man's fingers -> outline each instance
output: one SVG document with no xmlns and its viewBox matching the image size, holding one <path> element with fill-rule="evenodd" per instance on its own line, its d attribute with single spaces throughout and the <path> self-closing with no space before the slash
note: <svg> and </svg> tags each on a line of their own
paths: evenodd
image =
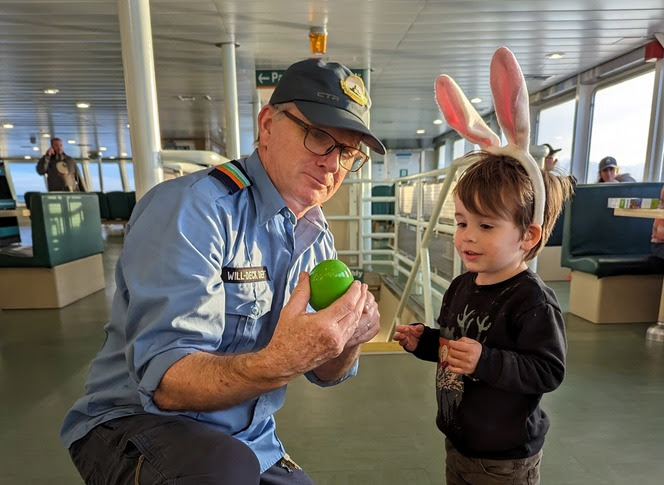
<svg viewBox="0 0 664 485">
<path fill-rule="evenodd" d="M 326 313 L 327 317 L 333 321 L 338 322 L 344 319 L 348 315 L 356 311 L 361 314 L 364 301 L 362 289 L 361 285 L 358 281 L 354 281 L 343 296 L 338 299 L 325 309 L 321 311 Z"/>
</svg>

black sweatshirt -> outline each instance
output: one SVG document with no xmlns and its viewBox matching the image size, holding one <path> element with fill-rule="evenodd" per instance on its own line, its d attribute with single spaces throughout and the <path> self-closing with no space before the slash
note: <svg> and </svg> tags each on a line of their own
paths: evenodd
<svg viewBox="0 0 664 485">
<path fill-rule="evenodd" d="M 476 273 L 465 273 L 456 278 L 445 293 L 439 318 L 440 331 L 426 327 L 418 345 L 413 354 L 421 359 L 437 362 L 436 387 L 438 403 L 437 425 L 459 452 L 466 456 L 493 459 L 519 459 L 535 455 L 542 447 L 550 422 L 539 404 L 543 393 L 556 389 L 562 382 L 565 370 L 566 341 L 564 321 L 554 292 L 532 271 L 526 270 L 505 281 L 493 285 L 479 286 L 475 282 Z M 445 352 L 440 339 L 458 339 L 464 336 L 482 342 L 482 352 L 475 372 L 470 376 L 462 376 L 451 373 L 443 361 Z"/>
</svg>

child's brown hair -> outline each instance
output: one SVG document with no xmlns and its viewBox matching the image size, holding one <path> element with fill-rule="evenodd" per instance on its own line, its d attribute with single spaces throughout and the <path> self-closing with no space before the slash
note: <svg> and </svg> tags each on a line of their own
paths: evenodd
<svg viewBox="0 0 664 485">
<path fill-rule="evenodd" d="M 523 236 L 533 220 L 534 210 L 534 195 L 532 183 L 521 163 L 510 156 L 495 155 L 482 151 L 466 154 L 466 158 L 478 158 L 461 176 L 454 191 L 464 205 L 470 212 L 486 216 L 497 216 L 514 222 Z M 524 260 L 528 261 L 534 258 L 545 245 L 564 206 L 573 193 L 574 181 L 572 177 L 542 171 L 546 195 L 541 240 L 525 254 Z"/>
</svg>

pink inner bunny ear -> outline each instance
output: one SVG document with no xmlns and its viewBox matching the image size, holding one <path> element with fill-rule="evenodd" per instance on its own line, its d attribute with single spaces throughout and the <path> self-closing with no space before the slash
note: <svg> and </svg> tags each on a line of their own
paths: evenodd
<svg viewBox="0 0 664 485">
<path fill-rule="evenodd" d="M 491 70 L 490 83 L 494 99 L 494 103 L 499 124 L 503 130 L 509 143 L 514 144 L 527 151 L 530 141 L 529 99 L 526 84 L 522 72 L 516 59 L 512 52 L 507 47 L 501 47 L 495 52 L 491 62 Z"/>
<path fill-rule="evenodd" d="M 440 75 L 435 82 L 435 93 L 438 104 L 448 124 L 466 139 L 472 143 L 478 144 L 483 150 L 490 146 L 499 146 L 500 140 L 496 134 L 488 127 L 452 78 L 446 75 Z"/>
</svg>

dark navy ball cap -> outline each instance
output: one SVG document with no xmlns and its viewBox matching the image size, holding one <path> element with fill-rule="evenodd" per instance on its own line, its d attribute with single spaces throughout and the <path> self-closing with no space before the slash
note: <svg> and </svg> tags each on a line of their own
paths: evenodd
<svg viewBox="0 0 664 485">
<path fill-rule="evenodd" d="M 269 101 L 271 105 L 293 102 L 306 118 L 316 125 L 350 130 L 363 134 L 363 142 L 379 154 L 385 154 L 385 148 L 380 141 L 368 128 L 371 101 L 367 93 L 362 79 L 342 64 L 315 59 L 307 59 L 291 65 L 285 72 L 278 83 Z"/>
</svg>

